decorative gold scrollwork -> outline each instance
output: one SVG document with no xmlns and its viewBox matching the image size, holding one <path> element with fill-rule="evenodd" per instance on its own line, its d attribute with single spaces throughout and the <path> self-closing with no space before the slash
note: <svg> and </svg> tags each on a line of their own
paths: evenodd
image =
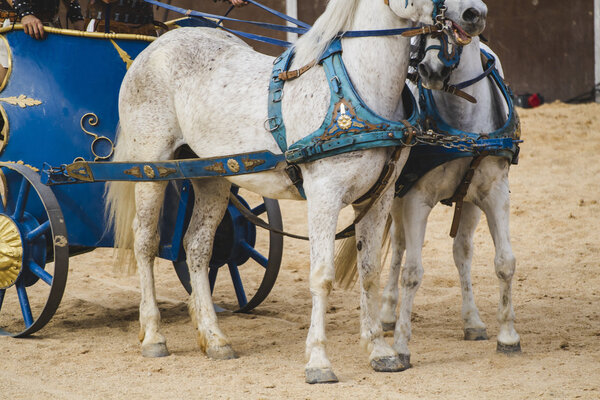
<svg viewBox="0 0 600 400">
<path fill-rule="evenodd" d="M 80 126 L 83 131 L 87 134 L 93 137 L 94 139 L 91 145 L 91 153 L 95 156 L 94 161 L 102 160 L 106 160 L 110 158 L 114 151 L 114 144 L 111 139 L 105 136 L 100 136 L 89 131 L 85 127 L 85 123 L 89 124 L 90 126 L 94 127 L 99 124 L 99 119 L 96 114 L 92 113 L 87 113 L 82 116 L 80 122 Z M 96 150 L 96 146 L 100 145 L 103 142 L 107 142 L 110 150 L 107 155 L 101 155 L 97 154 Z"/>
<path fill-rule="evenodd" d="M 14 284 L 18 277 L 22 267 L 23 248 L 19 231 L 17 227 L 11 219 L 4 215 L 0 215 L 0 288 L 8 288 Z"/>
<path fill-rule="evenodd" d="M 22 94 L 17 97 L 13 96 L 5 98 L 0 98 L 0 101 L 5 102 L 12 105 L 16 105 L 22 108 L 25 108 L 29 106 L 36 106 L 42 104 L 42 101 L 31 98 L 28 98 L 26 95 Z"/>
<path fill-rule="evenodd" d="M 265 160 L 255 159 L 246 158 L 242 158 L 242 161 L 246 170 L 251 171 L 258 166 L 262 165 L 266 162 Z"/>
<path fill-rule="evenodd" d="M 129 69 L 133 61 L 127 52 L 125 51 L 119 46 L 117 44 L 113 39 L 109 39 L 117 51 L 120 57 L 126 65 L 126 69 Z"/>
<path fill-rule="evenodd" d="M 223 162 L 217 162 L 213 164 L 205 167 L 204 168 L 205 170 L 218 173 L 221 174 L 226 174 L 227 171 L 226 171 L 224 167 Z"/>
</svg>

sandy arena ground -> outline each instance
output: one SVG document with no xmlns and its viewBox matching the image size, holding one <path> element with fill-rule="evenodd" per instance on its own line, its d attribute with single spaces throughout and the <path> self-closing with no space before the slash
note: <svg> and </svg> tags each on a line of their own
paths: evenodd
<svg viewBox="0 0 600 400">
<path fill-rule="evenodd" d="M 517 267 L 513 291 L 517 328 L 522 340 L 523 354 L 510 357 L 496 353 L 498 283 L 493 270 L 493 245 L 484 219 L 478 228 L 473 273 L 474 290 L 482 318 L 488 326 L 489 341 L 463 342 L 459 284 L 451 253 L 451 240 L 448 236 L 452 209 L 439 205 L 431 216 L 424 252 L 425 279 L 415 301 L 412 348 L 412 369 L 398 373 L 376 373 L 370 368 L 367 353 L 359 346 L 358 289 L 333 289 L 328 320 L 328 351 L 340 383 L 312 386 L 304 383 L 304 343 L 309 324 L 311 301 L 308 288 L 308 244 L 286 238 L 280 276 L 269 298 L 251 314 L 243 315 L 227 312 L 219 314 L 220 325 L 240 356 L 238 360 L 210 361 L 199 351 L 187 311 L 186 294 L 168 262 L 161 261 L 155 269 L 164 330 L 172 356 L 160 359 L 142 359 L 138 342 L 138 277 L 119 275 L 111 269 L 111 250 L 102 249 L 70 259 L 70 274 L 64 298 L 54 319 L 32 339 L 0 338 L 0 399 L 9 399 L 339 399 L 471 399 L 600 399 L 600 146 L 600 104 L 572 106 L 556 103 L 521 112 L 524 142 L 519 165 L 511 169 L 511 232 Z M 306 232 L 305 207 L 302 203 L 281 201 L 285 228 L 293 232 Z M 235 300 L 226 271 L 222 271 L 214 298 L 217 304 L 233 308 Z"/>
</svg>

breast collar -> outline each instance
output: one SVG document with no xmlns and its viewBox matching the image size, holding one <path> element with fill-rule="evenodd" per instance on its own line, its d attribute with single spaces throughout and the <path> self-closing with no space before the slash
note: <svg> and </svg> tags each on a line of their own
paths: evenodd
<svg viewBox="0 0 600 400">
<path fill-rule="evenodd" d="M 279 74 L 289 69 L 294 55 L 293 48 L 286 51 L 275 60 L 269 87 L 268 119 L 265 123 L 265 128 L 270 131 L 284 154 L 287 162 L 291 164 L 305 163 L 327 157 L 364 149 L 405 145 L 410 133 L 414 131 L 418 121 L 416 102 L 410 91 L 405 87 L 402 94 L 407 119 L 399 121 L 392 121 L 379 116 L 366 105 L 354 88 L 343 62 L 341 40 L 335 39 L 319 60 L 325 71 L 331 94 L 330 104 L 324 120 L 319 129 L 289 146 L 287 145 L 286 132 L 281 110 L 281 101 L 283 97 L 283 88 L 285 81 L 279 79 Z"/>
<path fill-rule="evenodd" d="M 491 154 L 505 157 L 515 161 L 515 157 L 518 153 L 518 145 L 521 141 L 520 121 L 514 106 L 512 92 L 501 77 L 497 68 L 493 68 L 488 76 L 500 90 L 509 110 L 508 118 L 502 127 L 492 132 L 486 133 L 465 132 L 455 128 L 448 124 L 441 116 L 434 99 L 432 90 L 426 89 L 419 83 L 419 117 L 422 127 L 426 130 L 430 129 L 439 134 L 458 136 L 467 139 L 475 140 L 477 152 L 485 151 Z M 481 49 L 481 53 L 484 59 L 484 71 L 495 63 L 495 58 L 485 50 Z M 462 151 L 454 150 L 464 157 L 476 156 L 475 151 Z M 450 152 L 454 149 L 444 149 Z"/>
<path fill-rule="evenodd" d="M 499 156 L 506 158 L 514 164 L 518 162 L 520 135 L 520 122 L 514 106 L 510 89 L 501 77 L 497 69 L 493 69 L 487 76 L 494 81 L 501 91 L 509 110 L 509 115 L 507 121 L 501 128 L 490 133 L 478 133 L 461 131 L 449 125 L 441 116 L 433 98 L 432 91 L 424 88 L 418 83 L 420 108 L 419 115 L 420 123 L 424 130 L 430 130 L 438 134 L 463 138 L 465 140 L 453 142 L 457 146 L 449 147 L 438 145 L 419 144 L 412 148 L 407 161 L 400 176 L 396 182 L 396 197 L 403 197 L 421 177 L 438 166 L 459 158 L 472 157 L 484 154 Z M 485 51 L 481 50 L 485 60 L 484 71 L 494 62 L 494 57 Z"/>
</svg>

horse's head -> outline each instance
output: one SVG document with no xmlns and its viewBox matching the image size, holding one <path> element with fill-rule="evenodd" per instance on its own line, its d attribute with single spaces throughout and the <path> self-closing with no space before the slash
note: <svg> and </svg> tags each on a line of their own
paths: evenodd
<svg viewBox="0 0 600 400">
<path fill-rule="evenodd" d="M 399 17 L 416 22 L 426 24 L 434 24 L 442 19 L 449 23 L 456 31 L 456 35 L 459 40 L 464 40 L 469 36 L 475 36 L 480 34 L 486 26 L 487 6 L 482 0 L 378 0 L 386 3 Z"/>
<path fill-rule="evenodd" d="M 484 3 L 478 0 L 432 0 L 433 8 L 432 15 L 436 32 L 420 38 L 417 70 L 424 87 L 432 89 L 442 89 L 447 81 L 453 69 L 458 66 L 464 46 L 470 45 L 472 37 L 479 35 L 486 26 L 487 7 Z"/>
</svg>

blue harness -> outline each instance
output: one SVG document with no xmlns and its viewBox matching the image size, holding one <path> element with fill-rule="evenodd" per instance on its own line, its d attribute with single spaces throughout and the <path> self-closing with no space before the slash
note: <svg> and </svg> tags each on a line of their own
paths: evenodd
<svg viewBox="0 0 600 400">
<path fill-rule="evenodd" d="M 363 102 L 353 86 L 343 63 L 341 40 L 335 39 L 319 60 L 325 71 L 331 94 L 331 101 L 324 121 L 319 129 L 288 147 L 281 108 L 284 80 L 279 79 L 279 74 L 288 70 L 294 57 L 293 49 L 288 50 L 275 60 L 269 88 L 268 119 L 264 125 L 272 134 L 285 156 L 287 162 L 291 164 L 303 163 L 358 150 L 380 147 L 393 147 L 411 144 L 409 138 L 418 122 L 418 115 L 415 99 L 407 88 L 403 91 L 403 97 L 407 119 L 399 122 L 388 120 L 378 115 Z"/>
<path fill-rule="evenodd" d="M 507 121 L 500 129 L 487 134 L 461 131 L 451 126 L 442 118 L 436 105 L 431 90 L 423 88 L 421 84 L 418 84 L 419 94 L 419 121 L 425 131 L 431 131 L 448 137 L 465 138 L 454 142 L 452 147 L 445 147 L 439 144 L 431 145 L 420 143 L 412 148 L 411 152 L 402 172 L 396 183 L 396 196 L 403 197 L 421 177 L 438 166 L 455 159 L 466 157 L 473 157 L 484 154 L 504 157 L 516 165 L 518 160 L 520 137 L 520 122 L 515 109 L 511 91 L 500 75 L 497 69 L 493 67 L 495 60 L 493 56 L 482 49 L 481 52 L 486 59 L 484 72 L 499 88 L 508 106 L 509 114 Z"/>
</svg>

